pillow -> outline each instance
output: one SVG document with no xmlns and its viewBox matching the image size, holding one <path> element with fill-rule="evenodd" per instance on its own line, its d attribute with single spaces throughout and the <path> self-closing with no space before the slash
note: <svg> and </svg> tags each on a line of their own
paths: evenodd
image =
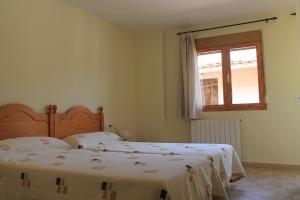
<svg viewBox="0 0 300 200">
<path fill-rule="evenodd" d="M 118 142 L 123 140 L 121 137 L 114 133 L 108 132 L 94 132 L 92 133 L 77 134 L 75 135 L 69 136 L 63 139 L 66 143 L 70 144 L 72 147 L 77 148 L 84 148 L 92 146 L 96 146 L 103 143 L 104 144 Z"/>
<path fill-rule="evenodd" d="M 71 148 L 71 146 L 65 142 L 61 140 L 55 138 L 47 137 L 20 137 L 16 138 L 12 138 L 8 139 L 0 140 L 0 151 L 6 151 L 11 150 L 17 152 L 24 152 L 37 150 L 54 149 L 60 149 Z"/>
</svg>

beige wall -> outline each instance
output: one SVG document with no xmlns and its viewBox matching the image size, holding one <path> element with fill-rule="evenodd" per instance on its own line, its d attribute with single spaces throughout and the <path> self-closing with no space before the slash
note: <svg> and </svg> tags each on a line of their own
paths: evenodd
<svg viewBox="0 0 300 200">
<path fill-rule="evenodd" d="M 136 39 L 136 62 L 135 64 L 136 68 L 135 72 L 136 74 L 135 78 L 136 88 L 136 120 L 138 120 L 138 123 L 136 123 L 136 129 L 143 133 L 147 134 L 150 140 L 154 139 L 158 137 L 163 137 L 163 135 L 155 135 L 158 129 L 160 134 L 164 129 L 163 127 L 165 122 L 164 109 L 164 88 L 162 84 L 164 80 L 163 57 L 163 47 L 162 43 L 163 39 L 163 35 L 159 32 L 153 32 L 144 35 Z"/>
<path fill-rule="evenodd" d="M 91 15 L 73 6 L 66 4 L 59 0 L 0 0 L 0 105 L 15 102 L 30 105 L 38 111 L 43 113 L 48 104 L 59 104 L 60 111 L 64 111 L 72 106 L 80 104 L 85 105 L 93 109 L 101 105 L 105 107 L 106 123 L 111 123 L 122 130 L 126 129 L 135 132 L 134 97 L 134 37 L 119 29 L 98 19 Z"/>
<path fill-rule="evenodd" d="M 203 114 L 203 118 L 240 118 L 243 120 L 241 125 L 242 137 L 242 158 L 246 161 L 296 164 L 300 164 L 300 127 L 299 123 L 300 103 L 295 102 L 295 96 L 300 94 L 299 76 L 300 72 L 298 35 L 296 25 L 296 18 L 289 15 L 290 11 L 284 11 L 284 12 L 267 15 L 231 20 L 200 26 L 190 27 L 193 29 L 222 25 L 269 16 L 275 15 L 279 17 L 277 21 L 266 23 L 255 24 L 199 33 L 194 36 L 199 37 L 206 37 L 261 29 L 263 31 L 265 63 L 265 73 L 267 93 L 268 111 L 263 111 L 215 112 Z M 142 92 L 144 99 L 152 99 L 151 103 L 145 104 L 148 109 L 140 109 L 136 115 L 145 117 L 136 119 L 136 124 L 144 124 L 141 126 L 137 127 L 137 139 L 142 140 L 171 141 L 190 141 L 190 122 L 177 118 L 177 100 L 179 76 L 179 49 L 180 41 L 176 33 L 183 30 L 190 30 L 188 29 L 174 29 L 161 32 L 163 39 L 154 36 L 159 34 L 140 36 L 136 41 L 139 54 L 151 59 L 139 60 L 139 65 L 136 65 L 137 71 L 136 77 L 140 77 L 136 81 L 136 85 L 152 85 L 151 91 L 160 91 L 163 87 L 164 91 L 164 96 L 159 92 L 152 92 L 148 95 L 146 91 Z M 165 107 L 164 118 L 160 123 L 151 124 L 151 119 L 162 118 L 162 113 L 156 110 Z M 145 69 L 147 65 L 157 70 L 147 69 L 146 72 L 140 73 L 138 68 Z M 156 65 L 163 60 L 164 65 Z M 163 72 L 163 80 L 156 78 L 162 76 Z M 137 103 L 141 105 L 140 99 L 137 99 Z M 160 52 L 163 47 L 163 53 Z"/>
</svg>

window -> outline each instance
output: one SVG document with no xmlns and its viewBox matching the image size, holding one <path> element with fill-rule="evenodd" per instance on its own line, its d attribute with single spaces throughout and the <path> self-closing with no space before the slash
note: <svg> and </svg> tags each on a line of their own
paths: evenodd
<svg viewBox="0 0 300 200">
<path fill-rule="evenodd" d="M 196 44 L 198 56 L 198 68 L 202 83 L 202 97 L 204 105 L 204 111 L 219 111 L 242 110 L 260 110 L 267 109 L 267 106 L 265 102 L 265 92 L 263 64 L 261 34 L 260 30 L 252 32 L 243 33 L 196 40 Z"/>
</svg>

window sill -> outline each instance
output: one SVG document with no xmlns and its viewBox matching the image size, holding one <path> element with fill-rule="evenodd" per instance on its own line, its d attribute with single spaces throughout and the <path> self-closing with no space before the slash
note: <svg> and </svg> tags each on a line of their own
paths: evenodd
<svg viewBox="0 0 300 200">
<path fill-rule="evenodd" d="M 203 111 L 204 112 L 209 112 L 226 111 L 239 111 L 256 110 L 267 110 L 267 104 L 265 103 L 260 103 L 256 104 L 243 104 L 225 105 L 210 105 L 204 106 Z"/>
</svg>

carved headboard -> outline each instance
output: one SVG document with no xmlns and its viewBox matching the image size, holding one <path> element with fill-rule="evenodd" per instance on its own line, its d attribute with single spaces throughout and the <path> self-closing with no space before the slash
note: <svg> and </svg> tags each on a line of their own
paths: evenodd
<svg viewBox="0 0 300 200">
<path fill-rule="evenodd" d="M 11 104 L 0 107 L 0 139 L 4 139 L 17 137 L 36 136 L 49 136 L 49 123 L 48 116 L 44 114 L 40 114 L 36 112 L 31 108 L 25 105 L 19 104 Z"/>
<path fill-rule="evenodd" d="M 70 109 L 65 113 L 57 113 L 57 105 L 50 105 L 48 108 L 49 112 L 50 126 L 50 134 L 52 137 L 61 138 L 76 134 L 83 133 L 102 131 L 104 130 L 104 120 L 103 107 L 99 108 L 97 113 L 94 113 L 87 108 L 82 106 L 75 106 Z"/>
</svg>

